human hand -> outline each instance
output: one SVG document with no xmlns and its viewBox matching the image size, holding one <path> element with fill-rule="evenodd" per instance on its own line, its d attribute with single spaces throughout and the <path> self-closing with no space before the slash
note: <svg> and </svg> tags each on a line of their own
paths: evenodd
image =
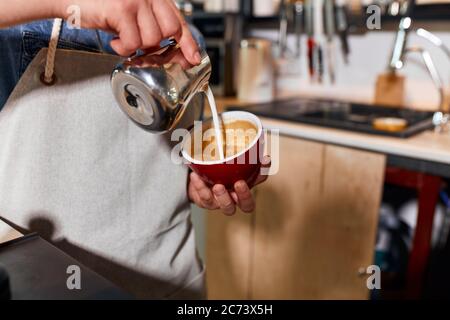
<svg viewBox="0 0 450 320">
<path fill-rule="evenodd" d="M 70 6 L 77 5 L 80 9 L 80 20 L 82 28 L 99 29 L 116 34 L 117 38 L 111 40 L 111 46 L 120 56 L 129 56 L 139 49 L 144 50 L 150 48 L 158 47 L 161 40 L 172 37 L 177 41 L 186 60 L 193 65 L 199 64 L 201 60 L 199 50 L 186 22 L 177 8 L 173 0 L 63 0 L 54 2 L 58 7 L 56 11 L 58 16 L 66 19 L 70 17 L 67 11 Z"/>
<path fill-rule="evenodd" d="M 235 183 L 234 190 L 230 192 L 222 185 L 216 185 L 211 188 L 208 187 L 194 171 L 189 176 L 188 193 L 189 199 L 199 207 L 209 210 L 214 210 L 219 209 L 226 215 L 234 215 L 237 206 L 244 212 L 249 213 L 255 211 L 255 202 L 252 194 L 246 182 L 244 181 L 239 181 Z M 262 166 L 269 169 L 271 164 L 269 156 L 265 156 L 262 162 Z M 267 180 L 268 176 L 266 175 L 260 175 L 256 180 L 255 185 L 259 184 Z"/>
</svg>

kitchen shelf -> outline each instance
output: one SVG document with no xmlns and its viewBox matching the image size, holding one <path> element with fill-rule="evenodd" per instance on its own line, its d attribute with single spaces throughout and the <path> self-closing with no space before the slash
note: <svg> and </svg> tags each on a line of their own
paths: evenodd
<svg viewBox="0 0 450 320">
<path fill-rule="evenodd" d="M 448 30 L 450 23 L 450 4 L 440 4 L 436 5 L 423 5 L 416 9 L 412 17 L 416 24 L 422 26 L 431 24 L 433 27 L 429 30 L 434 30 L 438 29 Z M 279 15 L 275 16 L 261 17 L 245 17 L 245 26 L 252 29 L 279 29 Z M 355 34 L 360 34 L 371 30 L 366 29 L 365 21 L 368 16 L 364 7 L 359 14 L 352 14 L 348 17 L 350 27 L 349 32 Z M 398 16 L 395 17 L 387 15 L 383 15 L 381 18 L 382 28 L 383 31 L 393 31 L 397 30 L 400 17 Z M 290 26 L 288 32 L 293 32 L 292 26 Z"/>
</svg>

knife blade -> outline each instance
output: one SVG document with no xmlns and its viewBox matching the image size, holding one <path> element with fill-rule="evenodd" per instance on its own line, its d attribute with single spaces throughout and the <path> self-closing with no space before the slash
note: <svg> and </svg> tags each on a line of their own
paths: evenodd
<svg viewBox="0 0 450 320">
<path fill-rule="evenodd" d="M 314 27 L 314 37 L 316 49 L 315 53 L 316 57 L 315 59 L 316 65 L 315 63 L 315 68 L 317 72 L 317 80 L 320 84 L 323 79 L 323 70 L 324 72 L 323 63 L 323 53 L 324 33 L 323 26 L 324 28 L 323 5 L 324 4 L 323 0 L 315 0 L 313 3 Z"/>
<path fill-rule="evenodd" d="M 308 63 L 310 78 L 313 79 L 314 77 L 315 72 L 314 67 L 314 50 L 315 44 L 313 34 L 313 6 L 312 1 L 314 0 L 305 0 L 305 27 L 308 40 L 307 41 L 307 49 Z"/>
<path fill-rule="evenodd" d="M 346 0 L 336 0 L 336 22 L 337 32 L 339 36 L 341 43 L 341 48 L 343 55 L 345 64 L 348 64 L 349 60 L 350 49 L 348 41 L 348 17 L 346 5 Z"/>
<path fill-rule="evenodd" d="M 328 71 L 331 83 L 335 83 L 335 73 L 334 50 L 334 40 L 335 30 L 334 7 L 334 0 L 325 0 L 325 24 L 326 28 L 327 48 L 327 59 Z"/>
<path fill-rule="evenodd" d="M 296 41 L 296 56 L 298 59 L 301 55 L 301 37 L 303 29 L 303 21 L 304 11 L 303 0 L 297 0 L 295 3 L 294 7 L 295 11 L 295 21 Z"/>
</svg>

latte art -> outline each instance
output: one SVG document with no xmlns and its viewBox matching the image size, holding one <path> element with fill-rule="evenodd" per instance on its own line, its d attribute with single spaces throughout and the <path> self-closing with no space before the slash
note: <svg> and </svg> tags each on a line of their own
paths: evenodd
<svg viewBox="0 0 450 320">
<path fill-rule="evenodd" d="M 257 137 L 257 127 L 249 121 L 240 120 L 223 123 L 220 128 L 221 137 L 223 142 L 223 153 L 226 159 L 238 154 L 248 149 Z M 206 125 L 202 127 L 202 133 L 196 135 L 194 134 L 192 138 L 190 154 L 192 158 L 198 161 L 213 161 L 221 159 L 219 151 L 217 147 L 217 141 L 214 126 L 210 125 Z M 201 143 L 195 143 L 195 139 L 194 137 L 203 139 Z"/>
</svg>

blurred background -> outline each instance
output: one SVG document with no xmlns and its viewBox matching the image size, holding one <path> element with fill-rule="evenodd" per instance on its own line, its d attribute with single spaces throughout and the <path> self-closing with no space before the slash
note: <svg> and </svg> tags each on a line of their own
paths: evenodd
<svg viewBox="0 0 450 320">
<path fill-rule="evenodd" d="M 255 215 L 239 213 L 230 218 L 213 212 L 208 214 L 195 207 L 193 217 L 200 254 L 206 262 L 209 298 L 238 299 L 371 299 L 449 298 L 450 277 L 446 271 L 450 265 L 450 249 L 448 238 L 450 211 L 448 180 L 450 176 L 450 134 L 448 130 L 448 118 L 450 87 L 450 2 L 446 0 L 301 0 L 205 0 L 177 2 L 187 19 L 204 35 L 213 66 L 211 83 L 220 110 L 248 110 L 260 116 L 265 128 L 277 130 L 276 139 L 268 133 L 268 148 L 277 171 L 267 182 L 254 190 L 257 203 Z M 381 289 L 368 289 L 372 264 L 381 270 Z"/>
</svg>

